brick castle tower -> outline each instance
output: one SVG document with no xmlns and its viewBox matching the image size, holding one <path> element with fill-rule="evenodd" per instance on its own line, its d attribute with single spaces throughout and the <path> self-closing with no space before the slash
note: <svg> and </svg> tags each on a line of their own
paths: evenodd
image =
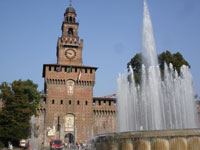
<svg viewBox="0 0 200 150">
<path fill-rule="evenodd" d="M 45 112 L 44 127 L 46 134 L 44 142 L 48 144 L 51 139 L 61 139 L 66 142 L 70 143 L 79 142 L 87 142 L 89 138 L 93 136 L 93 123 L 94 125 L 93 116 L 93 89 L 95 82 L 95 73 L 97 69 L 96 67 L 85 66 L 82 64 L 82 60 L 83 40 L 79 40 L 78 30 L 79 24 L 76 20 L 77 15 L 75 9 L 70 5 L 66 10 L 64 16 L 64 20 L 62 24 L 62 36 L 58 38 L 57 47 L 57 64 L 44 64 L 43 67 L 44 89 L 45 93 L 45 97 L 44 101 L 45 105 Z"/>
</svg>

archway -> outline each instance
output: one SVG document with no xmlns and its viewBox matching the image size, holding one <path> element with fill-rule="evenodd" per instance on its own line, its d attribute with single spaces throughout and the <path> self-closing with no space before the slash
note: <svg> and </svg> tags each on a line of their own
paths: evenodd
<svg viewBox="0 0 200 150">
<path fill-rule="evenodd" d="M 74 144 L 74 135 L 72 133 L 68 133 L 66 134 L 64 139 L 65 143 Z"/>
</svg>

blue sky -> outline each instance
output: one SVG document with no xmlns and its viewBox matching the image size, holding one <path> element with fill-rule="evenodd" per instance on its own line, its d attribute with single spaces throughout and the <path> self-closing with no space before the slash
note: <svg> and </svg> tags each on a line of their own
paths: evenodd
<svg viewBox="0 0 200 150">
<path fill-rule="evenodd" d="M 0 82 L 6 81 L 9 82 L 20 79 L 30 79 L 39 85 L 39 90 L 42 90 L 44 82 L 42 76 L 42 70 L 43 64 L 56 63 L 56 50 L 57 40 L 61 35 L 61 27 L 65 10 L 69 5 L 69 0 L 0 0 L 0 50 L 1 54 L 0 63 Z M 73 0 L 72 5 L 76 10 L 79 23 L 79 37 L 84 39 L 83 58 L 84 65 L 87 65 L 99 67 L 96 73 L 96 84 L 94 90 L 94 96 L 102 96 L 111 94 L 116 92 L 116 81 L 119 73 L 124 71 L 129 60 L 137 53 L 141 51 L 141 38 L 143 7 L 143 0 L 88 0 Z M 198 19 L 200 15 L 200 0 L 147 0 L 154 30 L 154 34 L 158 54 L 169 49 L 172 53 L 180 51 L 191 66 L 191 70 L 194 80 L 196 92 L 200 95 L 200 45 L 200 19 Z"/>
</svg>

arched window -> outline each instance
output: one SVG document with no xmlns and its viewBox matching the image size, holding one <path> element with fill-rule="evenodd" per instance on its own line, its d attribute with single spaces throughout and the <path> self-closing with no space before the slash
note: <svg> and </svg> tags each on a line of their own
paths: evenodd
<svg viewBox="0 0 200 150">
<path fill-rule="evenodd" d="M 77 104 L 78 105 L 80 105 L 80 101 L 78 99 Z"/>
<path fill-rule="evenodd" d="M 61 99 L 60 104 L 63 104 L 63 100 L 62 101 Z"/>
<path fill-rule="evenodd" d="M 72 17 L 70 15 L 70 24 L 72 21 Z"/>
<path fill-rule="evenodd" d="M 68 88 L 67 92 L 70 96 L 71 95 L 73 94 L 74 86 L 74 81 L 72 80 L 68 80 L 67 83 L 67 88 Z"/>
<path fill-rule="evenodd" d="M 46 98 L 44 98 L 43 103 L 44 104 L 46 104 Z"/>
<path fill-rule="evenodd" d="M 88 105 L 88 101 L 85 101 L 85 105 Z"/>
<path fill-rule="evenodd" d="M 73 35 L 73 29 L 71 28 L 69 28 L 68 33 L 68 35 Z"/>
<path fill-rule="evenodd" d="M 53 98 L 52 103 L 53 105 L 55 102 Z"/>
</svg>

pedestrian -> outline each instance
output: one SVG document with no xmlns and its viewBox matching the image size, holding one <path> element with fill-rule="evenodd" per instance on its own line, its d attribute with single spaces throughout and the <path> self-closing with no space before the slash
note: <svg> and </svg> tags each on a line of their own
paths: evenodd
<svg viewBox="0 0 200 150">
<path fill-rule="evenodd" d="M 8 149 L 11 150 L 13 149 L 13 147 L 10 141 L 8 143 Z"/>
</svg>

